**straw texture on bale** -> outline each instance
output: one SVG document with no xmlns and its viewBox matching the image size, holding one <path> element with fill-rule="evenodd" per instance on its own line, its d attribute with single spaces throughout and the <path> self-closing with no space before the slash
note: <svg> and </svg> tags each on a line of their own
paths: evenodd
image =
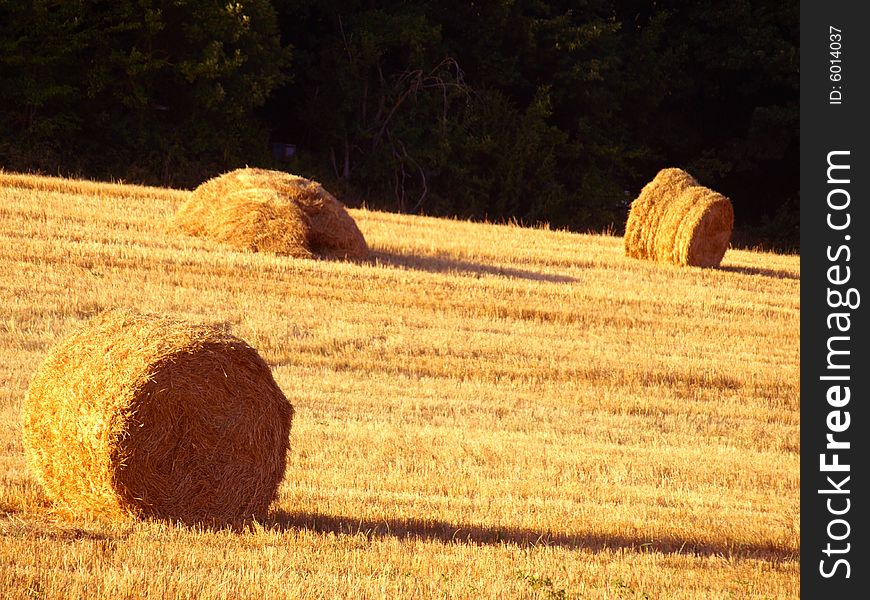
<svg viewBox="0 0 870 600">
<path fill-rule="evenodd" d="M 368 246 L 356 224 L 343 205 L 316 182 L 284 172 L 250 168 L 236 170 L 212 179 L 199 186 L 177 213 L 175 222 L 178 227 L 189 234 L 214 238 L 242 249 L 266 251 L 295 256 L 317 256 L 340 258 L 362 259 L 368 256 Z M 232 234 L 235 222 L 247 225 L 268 222 L 267 232 L 262 237 L 271 241 L 267 244 L 250 239 L 255 226 L 241 227 L 238 233 Z M 282 223 L 291 233 L 282 236 L 279 231 Z M 256 215 L 244 216 L 245 209 L 255 210 Z"/>
<path fill-rule="evenodd" d="M 267 365 L 254 349 L 241 340 L 217 328 L 157 316 L 111 310 L 94 318 L 56 346 L 41 364 L 30 383 L 23 409 L 23 439 L 27 464 L 50 498 L 74 512 L 113 518 L 156 518 L 191 523 L 227 523 L 264 516 L 284 475 L 293 408 L 275 382 Z"/>
<path fill-rule="evenodd" d="M 697 181 L 690 175 L 681 169 L 673 168 L 660 170 L 653 180 L 644 187 L 637 198 L 632 203 L 626 225 L 624 238 L 626 255 L 635 258 L 653 258 L 652 247 L 648 242 L 654 240 L 654 234 L 662 212 L 669 199 L 678 196 L 686 188 L 698 185 Z"/>
<path fill-rule="evenodd" d="M 729 199 L 699 184 L 691 175 L 680 169 L 671 168 L 660 171 L 652 181 L 644 187 L 636 200 L 632 203 L 626 226 L 624 242 L 626 256 L 665 262 L 683 266 L 715 267 L 719 265 L 729 244 L 733 225 L 733 209 Z"/>
<path fill-rule="evenodd" d="M 694 205 L 684 218 L 682 226 L 675 241 L 675 247 L 680 253 L 674 257 L 676 263 L 704 267 L 715 267 L 720 264 L 729 245 L 734 221 L 733 207 L 729 199 L 707 188 L 695 188 L 687 192 L 696 195 Z"/>
<path fill-rule="evenodd" d="M 259 188 L 245 188 L 228 194 L 222 204 L 216 208 L 213 218 L 208 221 L 209 227 L 208 236 L 239 249 L 257 252 L 265 252 L 309 258 L 312 254 L 308 247 L 310 232 L 307 220 L 299 207 L 294 203 L 282 202 L 277 191 Z"/>
</svg>

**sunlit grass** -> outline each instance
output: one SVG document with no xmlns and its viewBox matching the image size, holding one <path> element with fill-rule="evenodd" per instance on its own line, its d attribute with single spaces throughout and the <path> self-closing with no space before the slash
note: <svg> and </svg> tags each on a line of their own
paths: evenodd
<svg viewBox="0 0 870 600">
<path fill-rule="evenodd" d="M 354 597 L 783 598 L 799 596 L 799 257 L 729 250 L 719 270 L 672 267 L 624 258 L 620 238 L 361 211 L 351 211 L 374 252 L 370 263 L 330 262 L 234 252 L 206 240 L 176 235 L 167 225 L 184 192 L 0 174 L 0 597 L 170 598 Z M 20 439 L 20 407 L 30 376 L 48 349 L 83 320 L 109 307 L 128 307 L 223 324 L 261 351 L 296 410 L 287 475 L 269 520 L 246 532 L 190 530 L 159 523 L 114 524 L 82 520 L 51 507 L 26 471 Z"/>
</svg>

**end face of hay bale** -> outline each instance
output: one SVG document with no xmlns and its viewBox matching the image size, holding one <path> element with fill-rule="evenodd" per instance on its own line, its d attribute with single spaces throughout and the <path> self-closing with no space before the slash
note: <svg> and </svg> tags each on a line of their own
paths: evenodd
<svg viewBox="0 0 870 600">
<path fill-rule="evenodd" d="M 626 226 L 624 241 L 626 256 L 676 264 L 711 267 L 719 264 L 729 243 L 733 222 L 733 210 L 728 199 L 702 186 L 688 173 L 680 169 L 671 168 L 660 171 L 652 181 L 644 187 L 637 199 L 633 202 Z"/>
<path fill-rule="evenodd" d="M 703 201 L 696 204 L 696 208 L 686 218 L 688 234 L 680 241 L 680 263 L 687 265 L 711 268 L 719 266 L 729 245 L 733 228 L 734 216 L 732 204 L 729 199 L 708 189 Z"/>
<path fill-rule="evenodd" d="M 297 256 L 317 255 L 327 257 L 362 259 L 368 256 L 368 246 L 358 227 L 343 205 L 316 182 L 283 172 L 245 167 L 206 181 L 192 193 L 190 198 L 179 210 L 175 218 L 176 227 L 187 233 L 215 238 L 241 248 L 257 251 L 268 251 Z M 240 203 L 238 198 L 247 194 L 258 195 L 262 204 Z M 258 234 L 254 224 L 268 222 L 267 232 Z M 279 231 L 282 220 L 286 222 L 285 227 L 292 233 L 283 236 Z M 281 247 L 276 241 L 289 239 L 293 242 L 288 248 Z M 304 231 L 304 242 L 300 242 L 300 236 Z M 246 208 L 255 214 L 245 214 Z M 236 233 L 230 233 L 240 224 Z"/>
<path fill-rule="evenodd" d="M 28 465 L 49 496 L 74 511 L 116 518 L 131 516 L 160 518 L 190 523 L 225 523 L 264 515 L 274 497 L 284 473 L 293 408 L 275 382 L 267 365 L 250 345 L 218 329 L 149 315 L 112 311 L 94 318 L 54 348 L 34 375 L 25 400 L 23 415 L 23 439 Z"/>
<path fill-rule="evenodd" d="M 289 201 L 297 205 L 307 217 L 310 229 L 309 244 L 315 254 L 323 257 L 357 259 L 366 259 L 369 253 L 368 246 L 354 219 L 349 215 L 344 205 L 317 182 L 283 172 L 258 170 L 257 174 L 249 174 L 248 177 L 255 177 L 268 180 L 273 189 L 277 190 Z"/>
</svg>

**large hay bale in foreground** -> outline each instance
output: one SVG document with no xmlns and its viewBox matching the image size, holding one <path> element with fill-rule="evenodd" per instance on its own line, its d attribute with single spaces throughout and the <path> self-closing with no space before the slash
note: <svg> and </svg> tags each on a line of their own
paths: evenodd
<svg viewBox="0 0 870 600">
<path fill-rule="evenodd" d="M 260 198 L 278 212 L 287 211 L 281 218 L 286 219 L 289 228 L 304 234 L 304 240 L 294 233 L 290 238 L 291 243 L 286 249 L 276 248 L 269 251 L 297 256 L 317 255 L 328 257 L 362 259 L 368 256 L 368 247 L 362 234 L 344 206 L 319 184 L 310 180 L 283 172 L 251 168 L 246 168 L 233 171 L 207 181 L 194 190 L 189 200 L 180 208 L 175 220 L 177 226 L 191 235 L 201 235 L 230 242 L 237 247 L 255 249 L 256 244 L 243 242 L 243 234 L 234 236 L 234 241 L 216 234 L 218 230 L 226 232 L 233 227 L 225 220 L 227 204 L 235 197 L 246 194 L 248 190 L 259 190 Z M 236 206 L 230 211 L 239 219 L 241 207 Z M 269 230 L 275 232 L 280 219 L 276 218 Z M 257 221 L 263 217 L 248 217 L 248 221 Z M 267 237 L 274 240 L 280 237 L 273 233 Z M 289 204 L 293 209 L 276 209 Z M 263 194 L 271 192 L 268 198 Z"/>
<path fill-rule="evenodd" d="M 123 311 L 109 311 L 91 320 L 55 347 L 39 367 L 30 384 L 23 409 L 23 439 L 28 466 L 51 498 L 75 512 L 118 518 L 130 516 L 176 520 L 187 523 L 225 523 L 265 515 L 284 474 L 293 409 L 273 379 L 269 368 L 253 348 L 218 328 Z"/>
<path fill-rule="evenodd" d="M 624 241 L 626 255 L 632 257 L 667 262 L 683 266 L 715 267 L 719 265 L 729 244 L 733 225 L 733 209 L 729 199 L 701 185 L 687 173 L 679 169 L 664 169 L 643 189 L 638 197 L 632 204 L 627 223 Z"/>
</svg>

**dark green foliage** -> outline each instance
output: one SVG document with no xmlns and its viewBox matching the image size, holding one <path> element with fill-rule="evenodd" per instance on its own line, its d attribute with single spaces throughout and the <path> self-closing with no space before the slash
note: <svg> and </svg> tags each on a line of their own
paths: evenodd
<svg viewBox="0 0 870 600">
<path fill-rule="evenodd" d="M 599 228 L 620 217 L 624 194 L 619 175 L 625 164 L 608 131 L 615 108 L 609 88 L 600 85 L 613 60 L 605 56 L 615 48 L 617 26 L 601 6 L 574 10 L 545 2 L 420 3 L 335 2 L 280 2 L 281 30 L 295 49 L 294 83 L 277 95 L 270 107 L 273 115 L 284 114 L 282 135 L 299 141 L 305 153 L 321 157 L 316 175 L 378 207 L 497 220 L 546 221 L 583 230 Z"/>
<path fill-rule="evenodd" d="M 93 175 L 124 177 L 168 184 L 192 184 L 228 163 L 241 163 L 264 152 L 266 130 L 252 118 L 252 108 L 263 104 L 270 91 L 286 79 L 289 53 L 280 46 L 273 8 L 264 0 L 240 3 L 200 0 L 47 1 L 14 2 L 4 0 L 0 7 L 0 68 L 3 135 L 0 141 L 0 159 L 7 167 L 82 172 Z"/>
<path fill-rule="evenodd" d="M 708 1 L 689 3 L 673 1 L 657 2 L 653 10 L 648 3 L 622 3 L 623 44 L 626 49 L 637 48 L 623 68 L 627 85 L 624 96 L 635 98 L 633 109 L 623 111 L 634 139 L 645 148 L 647 160 L 637 163 L 642 177 L 633 182 L 636 190 L 664 164 L 683 167 L 704 184 L 732 197 L 739 228 L 756 229 L 763 222 L 782 221 L 782 212 L 796 208 L 798 189 L 798 4 L 789 1 L 763 2 L 754 1 L 722 2 Z M 797 247 L 798 235 L 790 231 L 787 242 L 783 237 L 775 241 L 776 247 Z"/>
<path fill-rule="evenodd" d="M 796 249 L 798 241 L 798 6 L 793 2 L 744 0 L 736 2 L 499 0 L 429 2 L 425 0 L 273 0 L 214 0 L 0 1 L 0 165 L 188 186 L 240 164 L 279 167 L 268 156 L 268 139 L 297 144 L 297 157 L 279 166 L 322 180 L 347 202 L 394 210 L 549 224 L 580 230 L 622 229 L 631 198 L 664 166 L 684 167 L 704 184 L 732 198 L 737 218 L 735 240 L 750 245 Z"/>
</svg>

